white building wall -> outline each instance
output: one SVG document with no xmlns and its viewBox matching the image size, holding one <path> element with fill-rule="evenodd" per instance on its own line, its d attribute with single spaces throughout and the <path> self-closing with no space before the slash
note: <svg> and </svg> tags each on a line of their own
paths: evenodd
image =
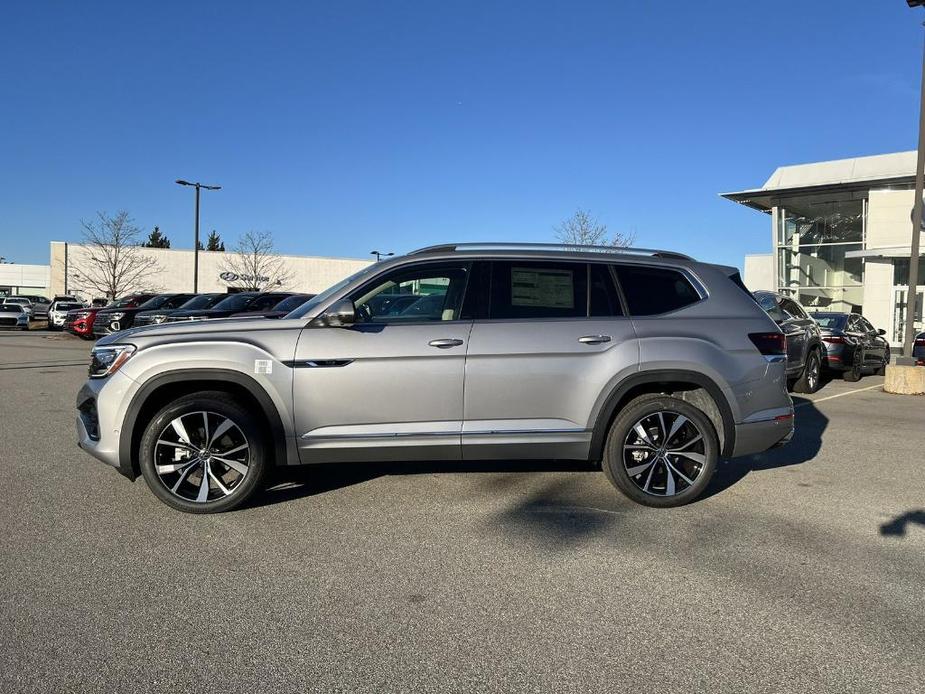
<svg viewBox="0 0 925 694">
<path fill-rule="evenodd" d="M 344 278 L 369 265 L 371 261 L 358 259 L 299 256 L 280 256 L 291 278 L 286 284 L 277 289 L 314 293 L 318 293 Z M 179 291 L 193 291 L 194 252 L 189 249 L 167 249 L 139 248 L 139 252 L 157 261 L 157 270 L 149 274 L 141 284 L 131 290 Z M 200 292 L 224 292 L 239 283 L 228 282 L 221 279 L 220 274 L 227 269 L 224 264 L 230 253 L 199 251 L 199 281 L 198 288 Z M 85 299 L 98 295 L 81 281 L 81 269 L 87 265 L 88 249 L 82 245 L 68 243 L 67 248 L 67 285 L 70 292 L 79 292 Z M 65 284 L 65 243 L 51 241 L 50 262 L 50 293 L 63 293 Z"/>
<path fill-rule="evenodd" d="M 745 256 L 744 265 L 744 273 L 743 282 L 750 291 L 756 291 L 763 290 L 776 291 L 776 283 L 774 277 L 774 271 L 773 254 L 753 254 Z"/>
<path fill-rule="evenodd" d="M 3 263 L 0 267 L 0 287 L 10 287 L 14 293 L 20 293 L 44 295 L 48 292 L 49 284 L 49 266 L 45 265 L 12 264 Z"/>
</svg>

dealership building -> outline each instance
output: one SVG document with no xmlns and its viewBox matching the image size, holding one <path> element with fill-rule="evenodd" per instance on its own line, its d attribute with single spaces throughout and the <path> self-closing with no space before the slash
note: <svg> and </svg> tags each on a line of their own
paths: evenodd
<svg viewBox="0 0 925 694">
<path fill-rule="evenodd" d="M 90 265 L 91 249 L 86 245 L 53 241 L 50 245 L 50 265 L 0 265 L 0 294 L 35 294 L 49 296 L 70 293 L 89 299 L 100 295 L 85 279 L 86 268 Z M 371 261 L 360 259 L 280 255 L 279 261 L 288 279 L 282 284 L 268 289 L 318 293 L 344 278 L 369 265 Z M 193 290 L 194 253 L 192 249 L 170 249 L 139 247 L 134 252 L 153 261 L 149 270 L 131 291 L 188 292 Z M 200 292 L 235 292 L 252 283 L 248 278 L 239 277 L 233 272 L 232 253 L 225 252 L 199 251 L 198 288 Z M 258 278 L 258 285 L 263 286 L 265 278 Z"/>
<path fill-rule="evenodd" d="M 809 310 L 851 311 L 862 312 L 875 327 L 885 329 L 892 345 L 902 345 L 908 290 L 916 153 L 912 151 L 790 166 L 778 167 L 761 188 L 721 194 L 726 198 L 770 216 L 770 253 L 745 256 L 744 281 L 751 290 L 772 290 L 794 297 Z M 919 256 L 918 306 L 915 317 L 916 328 L 924 330 L 922 311 L 925 294 L 925 258 Z"/>
</svg>

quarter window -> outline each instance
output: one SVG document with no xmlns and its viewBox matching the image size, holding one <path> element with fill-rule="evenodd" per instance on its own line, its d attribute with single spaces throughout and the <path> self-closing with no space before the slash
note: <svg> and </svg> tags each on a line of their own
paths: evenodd
<svg viewBox="0 0 925 694">
<path fill-rule="evenodd" d="M 620 284 L 626 298 L 629 310 L 631 315 L 641 316 L 662 314 L 682 308 L 700 300 L 700 296 L 687 278 L 680 272 L 675 270 L 645 266 L 632 266 L 627 265 L 616 267 Z"/>
</svg>

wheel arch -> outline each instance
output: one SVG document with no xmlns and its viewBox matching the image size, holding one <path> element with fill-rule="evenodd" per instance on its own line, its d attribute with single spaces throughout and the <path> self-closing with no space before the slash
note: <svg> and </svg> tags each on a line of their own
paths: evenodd
<svg viewBox="0 0 925 694">
<path fill-rule="evenodd" d="M 735 446 L 735 424 L 731 408 L 719 385 L 706 375 L 694 371 L 676 370 L 658 370 L 638 373 L 619 383 L 608 396 L 600 410 L 593 428 L 590 449 L 591 460 L 602 460 L 608 432 L 614 420 L 625 405 L 640 395 L 658 393 L 675 394 L 703 411 L 714 425 L 720 444 L 720 456 L 731 457 Z"/>
<path fill-rule="evenodd" d="M 208 390 L 225 392 L 240 398 L 255 409 L 271 440 L 274 465 L 282 465 L 287 459 L 286 434 L 278 409 L 264 389 L 251 376 L 229 369 L 183 369 L 161 374 L 150 379 L 135 394 L 126 411 L 119 437 L 119 471 L 131 480 L 140 476 L 139 459 L 139 448 L 144 429 L 151 416 L 165 404 L 181 396 L 200 391 Z"/>
</svg>

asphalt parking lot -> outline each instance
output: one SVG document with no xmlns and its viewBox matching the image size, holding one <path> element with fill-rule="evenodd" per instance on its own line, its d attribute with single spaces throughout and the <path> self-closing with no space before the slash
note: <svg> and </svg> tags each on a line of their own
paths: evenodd
<svg viewBox="0 0 925 694">
<path fill-rule="evenodd" d="M 0 332 L 0 519 L 2 544 L 0 692 L 159 691 L 286 692 L 301 691 L 920 692 L 925 673 L 925 399 L 885 395 L 876 376 L 852 384 L 836 381 L 797 403 L 797 435 L 791 446 L 725 465 L 708 498 L 674 511 L 641 508 L 618 495 L 601 473 L 576 464 L 433 464 L 334 466 L 292 477 L 245 510 L 211 517 L 176 514 L 152 497 L 142 480 L 130 482 L 75 448 L 73 399 L 85 375 L 89 345 L 65 334 Z"/>
</svg>

